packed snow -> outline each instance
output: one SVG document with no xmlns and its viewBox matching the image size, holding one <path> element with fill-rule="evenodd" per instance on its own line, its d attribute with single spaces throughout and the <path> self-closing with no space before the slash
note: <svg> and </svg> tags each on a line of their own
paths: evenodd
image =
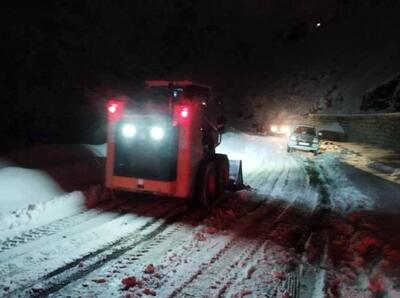
<svg viewBox="0 0 400 298">
<path fill-rule="evenodd" d="M 227 132 L 217 151 L 227 153 L 232 159 L 242 159 L 246 189 L 232 193 L 227 191 L 210 212 L 188 209 L 184 202 L 163 198 L 152 198 L 136 194 L 121 194 L 114 197 L 99 184 L 93 184 L 69 193 L 56 187 L 57 183 L 41 171 L 7 166 L 0 169 L 0 174 L 15 171 L 15 175 L 8 176 L 12 183 L 0 179 L 0 194 L 8 190 L 9 196 L 0 196 L 0 275 L 0 296 L 52 296 L 131 297 L 146 296 L 179 297 L 185 296 L 198 297 L 351 297 L 400 297 L 400 240 L 396 233 L 398 212 L 387 213 L 381 206 L 395 206 L 400 195 L 400 187 L 396 184 L 386 184 L 370 173 L 356 171 L 345 162 L 346 153 L 339 150 L 327 150 L 315 157 L 308 153 L 286 153 L 286 138 L 256 136 L 237 132 Z M 84 147 L 91 152 L 88 156 L 105 156 L 105 145 Z M 25 197 L 19 186 L 28 176 L 31 190 Z M 70 167 L 71 175 L 80 175 L 76 167 Z M 390 195 L 383 195 L 388 188 Z"/>
</svg>

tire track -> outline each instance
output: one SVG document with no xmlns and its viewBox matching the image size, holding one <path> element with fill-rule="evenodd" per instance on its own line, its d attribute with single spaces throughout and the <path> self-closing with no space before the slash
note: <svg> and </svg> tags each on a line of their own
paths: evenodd
<svg viewBox="0 0 400 298">
<path fill-rule="evenodd" d="M 104 273 L 111 278 L 118 281 L 117 283 L 109 282 L 108 292 L 111 286 L 117 294 L 121 289 L 120 284 L 120 280 L 127 276 L 140 276 L 143 272 L 143 268 L 144 264 L 155 263 L 160 257 L 164 253 L 172 247 L 178 247 L 184 244 L 191 233 L 190 228 L 184 222 L 189 219 L 199 221 L 203 220 L 206 216 L 203 211 L 186 214 L 176 223 L 169 223 L 168 227 L 160 233 L 133 247 L 119 256 L 118 258 L 110 260 L 109 265 L 100 267 L 79 279 L 69 284 L 61 291 L 57 291 L 57 295 L 64 296 L 74 295 L 79 296 L 86 292 L 86 281 L 92 280 L 99 276 L 104 276 Z M 101 292 L 97 294 L 102 295 Z M 97 289 L 100 291 L 103 289 Z"/>
<path fill-rule="evenodd" d="M 236 263 L 244 259 L 251 257 L 254 252 L 261 245 L 260 240 L 252 239 L 248 239 L 251 235 L 255 236 L 264 228 L 271 228 L 276 225 L 282 213 L 286 210 L 285 206 L 278 202 L 272 209 L 265 210 L 256 216 L 250 214 L 249 217 L 253 216 L 252 221 L 238 234 L 229 240 L 224 247 L 208 260 L 202 262 L 198 265 L 198 269 L 182 282 L 182 284 L 173 291 L 168 297 L 176 297 L 182 295 L 192 295 L 190 290 L 194 288 L 198 291 L 197 287 L 201 286 L 204 292 L 204 279 L 208 279 L 217 276 L 215 280 L 220 280 L 226 278 L 229 274 L 237 265 Z M 275 219 L 271 222 L 264 220 L 264 224 L 260 224 L 260 220 L 264 219 L 267 217 L 272 217 Z M 246 245 L 243 245 L 243 241 L 246 241 Z M 208 280 L 206 284 L 210 284 Z M 246 248 L 243 250 L 243 246 Z"/>
<path fill-rule="evenodd" d="M 133 206 L 126 201 L 119 201 L 118 203 L 110 202 L 111 206 L 115 204 L 114 208 L 99 213 L 90 219 L 83 221 L 78 225 L 74 225 L 66 229 L 60 230 L 58 234 L 57 233 L 52 235 L 35 240 L 30 243 L 22 244 L 11 250 L 6 251 L 0 254 L 0 274 L 7 276 L 10 276 L 24 272 L 27 266 L 32 267 L 45 261 L 49 261 L 49 258 L 41 258 L 35 261 L 31 256 L 32 251 L 46 255 L 45 251 L 51 249 L 52 245 L 57 245 L 58 247 L 57 251 L 61 251 L 65 245 L 71 245 L 63 241 L 67 234 L 73 237 L 82 233 L 94 232 L 99 228 L 101 229 L 108 225 L 124 224 L 126 220 L 134 221 L 130 217 L 130 213 L 145 213 L 153 209 L 155 207 L 147 205 L 144 201 Z M 11 259 L 21 258 L 28 253 L 28 259 L 31 261 L 24 261 L 24 266 L 20 266 L 14 265 L 10 267 L 8 262 Z M 51 255 L 53 259 L 58 257 L 57 253 Z M 60 244 L 60 241 L 64 242 Z"/>
<path fill-rule="evenodd" d="M 100 214 L 105 212 L 114 210 L 120 206 L 121 206 L 122 202 L 117 202 L 113 201 L 102 204 L 97 207 L 99 209 L 92 209 L 86 210 L 77 214 L 60 219 L 39 227 L 26 231 L 19 235 L 17 235 L 0 243 L 0 258 L 2 253 L 6 251 L 39 239 L 44 237 L 53 235 L 61 231 L 81 224 L 94 218 Z"/>
<path fill-rule="evenodd" d="M 13 283 L 14 289 L 7 290 L 6 297 L 12 297 L 18 294 L 23 294 L 29 296 L 38 296 L 47 295 L 60 289 L 71 282 L 84 276 L 95 270 L 111 260 L 116 258 L 136 245 L 153 237 L 167 228 L 169 221 L 176 219 L 183 213 L 186 208 L 181 204 L 176 204 L 165 210 L 163 210 L 152 219 L 146 221 L 132 232 L 118 239 L 84 255 L 74 259 L 63 266 L 43 275 L 40 279 L 35 278 L 20 284 Z M 33 292 L 29 290 L 39 283 L 48 286 L 44 287 L 42 291 Z M 84 269 L 78 266 L 83 263 L 89 264 Z M 23 280 L 23 278 L 18 278 L 15 280 Z M 135 221 L 133 218 L 132 222 L 134 225 Z M 22 271 L 20 274 L 25 275 Z M 149 207 L 154 209 L 154 206 Z"/>
<path fill-rule="evenodd" d="M 196 249 L 197 245 L 210 244 L 210 242 L 199 242 L 196 237 L 196 233 L 202 230 L 202 226 L 199 226 L 194 230 L 187 225 L 185 220 L 194 221 L 196 225 L 207 218 L 209 214 L 204 214 L 199 218 L 193 218 L 193 214 L 185 214 L 177 224 L 172 224 L 165 230 L 151 239 L 142 243 L 123 254 L 119 259 L 113 259 L 111 265 L 98 267 L 98 270 L 73 283 L 69 284 L 64 290 L 57 292 L 57 295 L 74 296 L 79 296 L 87 292 L 87 283 L 82 284 L 82 282 L 93 280 L 93 277 L 108 275 L 111 279 L 108 284 L 111 289 L 112 295 L 120 295 L 121 287 L 121 279 L 127 276 L 134 276 L 138 277 L 143 274 L 143 269 L 144 265 L 152 262 L 155 264 L 159 263 L 163 271 L 175 272 L 177 264 L 184 267 L 184 272 L 188 267 L 187 258 L 195 258 L 196 262 L 200 262 L 203 257 L 197 256 L 201 251 Z M 146 283 L 146 287 L 154 287 L 158 291 L 162 287 L 174 282 L 171 278 L 175 278 L 170 275 L 159 272 L 161 276 Z M 258 200 L 258 204 L 250 205 L 249 212 L 257 212 L 265 202 Z M 138 295 L 142 295 L 141 288 L 135 288 L 126 293 L 133 295 L 137 295 L 132 290 L 139 291 Z M 101 286 L 97 287 L 94 285 L 91 293 L 96 297 L 95 290 L 101 291 Z M 168 257 L 169 253 L 175 255 L 179 260 L 173 260 Z M 166 259 L 160 263 L 160 256 L 167 255 Z M 250 217 L 247 213 L 242 218 Z M 210 248 L 213 249 L 215 243 L 212 243 Z M 220 245 L 225 245 L 225 243 L 220 243 Z M 221 241 L 216 239 L 217 243 Z M 186 250 L 181 248 L 187 247 Z M 157 284 L 150 284 L 154 282 Z"/>
<path fill-rule="evenodd" d="M 281 225 L 284 227 L 289 225 L 293 233 L 288 235 L 289 246 L 294 246 L 297 250 L 302 251 L 311 229 L 299 229 L 303 224 L 305 218 L 306 220 L 312 218 L 314 214 L 314 210 L 308 210 L 301 207 L 300 197 L 296 196 L 292 202 L 287 206 L 277 215 L 272 223 L 264 222 L 260 225 L 260 230 L 254 234 L 257 236 L 257 241 L 240 245 L 228 253 L 216 263 L 210 267 L 204 266 L 206 269 L 200 274 L 184 285 L 182 291 L 178 294 L 188 295 L 192 295 L 200 290 L 201 285 L 213 282 L 213 286 L 211 290 L 210 295 L 214 297 L 222 297 L 226 295 L 229 288 L 234 288 L 238 282 L 238 277 L 246 275 L 243 269 L 249 261 L 254 260 L 254 256 L 260 249 L 271 237 L 274 233 L 279 231 Z M 298 265 L 288 271 L 286 280 L 273 286 L 269 285 L 266 288 L 262 286 L 256 289 L 257 297 L 275 297 L 279 291 L 285 291 L 291 295 L 290 297 L 298 297 L 300 294 L 300 281 Z M 282 181 L 285 177 L 285 182 L 290 171 L 286 171 L 278 178 Z M 243 246 L 246 247 L 245 251 L 241 252 Z M 238 268 L 237 264 L 241 264 L 242 268 Z"/>
</svg>

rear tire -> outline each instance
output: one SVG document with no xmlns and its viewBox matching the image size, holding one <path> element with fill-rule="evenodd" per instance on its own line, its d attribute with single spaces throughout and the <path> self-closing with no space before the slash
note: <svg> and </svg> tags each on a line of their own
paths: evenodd
<svg viewBox="0 0 400 298">
<path fill-rule="evenodd" d="M 221 154 L 215 154 L 213 159 L 216 165 L 217 169 L 217 196 L 219 196 L 223 194 L 228 187 L 229 183 L 229 161 L 227 155 Z"/>
<path fill-rule="evenodd" d="M 201 208 L 206 210 L 210 209 L 211 205 L 215 200 L 217 193 L 217 168 L 215 162 L 211 160 L 204 160 L 200 164 L 196 181 L 196 188 L 194 197 L 196 205 Z"/>
</svg>

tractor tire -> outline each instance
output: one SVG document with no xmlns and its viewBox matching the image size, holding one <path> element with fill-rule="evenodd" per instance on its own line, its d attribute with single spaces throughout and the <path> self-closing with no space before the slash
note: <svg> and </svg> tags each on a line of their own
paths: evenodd
<svg viewBox="0 0 400 298">
<path fill-rule="evenodd" d="M 209 210 L 214 202 L 217 196 L 217 167 L 215 162 L 211 160 L 205 160 L 201 162 L 199 167 L 196 179 L 196 187 L 194 197 L 194 201 L 197 207 L 204 209 Z"/>
<path fill-rule="evenodd" d="M 229 160 L 227 156 L 228 155 L 220 154 L 215 154 L 213 160 L 215 162 L 217 169 L 217 196 L 219 196 L 223 194 L 228 188 L 229 184 Z"/>
</svg>

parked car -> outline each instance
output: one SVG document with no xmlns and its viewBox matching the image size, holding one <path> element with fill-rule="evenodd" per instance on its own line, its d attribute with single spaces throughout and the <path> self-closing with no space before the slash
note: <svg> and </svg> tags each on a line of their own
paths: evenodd
<svg viewBox="0 0 400 298">
<path fill-rule="evenodd" d="M 320 143 L 319 134 L 317 130 L 314 126 L 306 125 L 296 125 L 293 130 L 289 136 L 287 146 L 287 152 L 292 152 L 296 150 L 312 152 L 316 155 L 320 152 Z"/>
</svg>

